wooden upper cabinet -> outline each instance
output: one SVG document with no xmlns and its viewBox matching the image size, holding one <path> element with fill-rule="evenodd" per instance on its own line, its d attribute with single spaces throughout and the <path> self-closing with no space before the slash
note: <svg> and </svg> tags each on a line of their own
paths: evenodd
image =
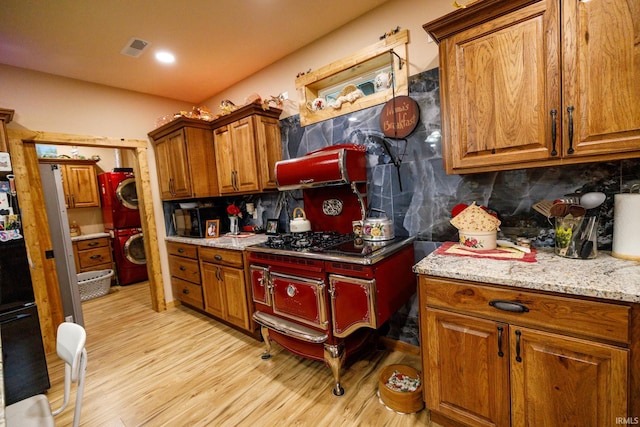
<svg viewBox="0 0 640 427">
<path fill-rule="evenodd" d="M 443 156 L 447 173 L 467 173 L 618 159 L 640 155 L 640 80 L 635 77 L 640 71 L 640 50 L 634 44 L 640 37 L 638 10 L 632 10 L 629 3 L 610 0 L 594 2 L 547 0 L 483 0 L 424 25 L 425 30 L 440 44 L 440 62 L 443 135 Z"/>
<path fill-rule="evenodd" d="M 282 158 L 282 152 L 280 128 L 278 118 L 282 110 L 276 109 L 263 110 L 260 104 L 253 103 L 241 108 L 212 122 L 217 166 L 217 171 L 221 194 L 244 194 L 276 189 L 275 163 Z"/>
<path fill-rule="evenodd" d="M 563 114 L 566 122 L 569 108 L 573 106 L 573 148 L 576 156 L 589 156 L 640 150 L 640 4 L 637 0 L 627 1 L 614 0 L 584 1 L 562 1 L 563 95 Z M 568 138 L 569 127 L 565 125 L 563 129 L 564 153 L 569 149 Z"/>
<path fill-rule="evenodd" d="M 259 190 L 255 131 L 252 117 L 247 117 L 214 130 L 214 142 L 218 167 L 217 171 L 220 189 L 222 194 L 254 192 Z"/>
<path fill-rule="evenodd" d="M 213 140 L 210 122 L 194 119 L 178 118 L 149 133 L 154 142 L 157 170 L 162 200 L 182 199 L 219 196 Z"/>
<path fill-rule="evenodd" d="M 92 160 L 60 159 L 48 158 L 44 158 L 37 160 L 41 163 L 57 164 L 61 172 L 66 208 L 77 208 L 100 207 L 100 198 L 98 186 L 96 166 L 96 161 Z"/>
<path fill-rule="evenodd" d="M 280 126 L 278 118 L 262 116 L 256 116 L 257 142 L 258 156 L 260 160 L 259 164 L 260 170 L 260 180 L 262 190 L 276 190 L 277 184 L 275 174 L 275 163 L 282 159 L 282 150 Z"/>
</svg>

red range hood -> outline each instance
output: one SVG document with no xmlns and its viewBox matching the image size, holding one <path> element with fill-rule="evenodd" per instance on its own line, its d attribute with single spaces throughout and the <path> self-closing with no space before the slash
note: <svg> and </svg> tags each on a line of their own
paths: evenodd
<svg viewBox="0 0 640 427">
<path fill-rule="evenodd" d="M 348 184 L 362 182 L 366 182 L 366 147 L 353 144 L 342 144 L 328 147 L 311 152 L 301 157 L 277 162 L 275 168 L 278 190 L 290 190 Z"/>
</svg>

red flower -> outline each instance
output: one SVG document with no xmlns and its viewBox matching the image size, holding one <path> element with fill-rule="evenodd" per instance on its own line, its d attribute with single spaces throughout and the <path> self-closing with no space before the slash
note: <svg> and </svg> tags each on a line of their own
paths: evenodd
<svg viewBox="0 0 640 427">
<path fill-rule="evenodd" d="M 237 216 L 241 217 L 241 210 L 234 204 L 230 204 L 227 208 L 227 213 L 231 216 Z"/>
</svg>

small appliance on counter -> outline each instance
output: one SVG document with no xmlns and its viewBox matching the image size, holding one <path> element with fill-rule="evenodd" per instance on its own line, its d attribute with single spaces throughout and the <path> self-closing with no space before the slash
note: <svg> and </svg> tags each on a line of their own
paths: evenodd
<svg viewBox="0 0 640 427">
<path fill-rule="evenodd" d="M 229 232 L 229 219 L 223 207 L 194 207 L 192 208 L 185 208 L 175 209 L 173 213 L 173 224 L 177 235 L 184 237 L 189 237 L 204 238 L 206 235 L 206 221 L 220 219 L 220 235 Z"/>
</svg>

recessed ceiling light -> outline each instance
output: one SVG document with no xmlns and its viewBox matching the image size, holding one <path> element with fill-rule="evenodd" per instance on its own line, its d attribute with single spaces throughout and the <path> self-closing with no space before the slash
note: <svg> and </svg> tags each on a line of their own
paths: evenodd
<svg viewBox="0 0 640 427">
<path fill-rule="evenodd" d="M 164 63 L 168 64 L 176 62 L 175 61 L 175 56 L 169 52 L 164 51 L 160 51 L 155 54 L 156 59 L 161 62 Z"/>
</svg>

